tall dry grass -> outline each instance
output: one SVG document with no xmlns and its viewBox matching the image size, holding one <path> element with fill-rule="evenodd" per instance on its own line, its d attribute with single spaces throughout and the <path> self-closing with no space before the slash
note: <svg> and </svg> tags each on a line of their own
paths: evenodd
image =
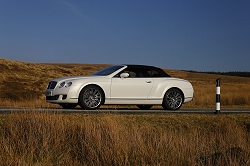
<svg viewBox="0 0 250 166">
<path fill-rule="evenodd" d="M 1 116 L 2 122 L 0 126 L 0 161 L 1 165 L 163 165 L 184 166 L 204 165 L 208 166 L 213 165 L 232 165 L 237 166 L 250 164 L 250 151 L 249 128 L 250 124 L 248 115 L 237 115 L 239 116 L 227 115 L 218 116 L 210 115 L 167 115 L 127 115 L 115 115 L 111 114 L 89 115 L 66 115 L 54 113 L 44 113 L 35 111 L 31 112 L 14 113 L 7 115 Z"/>
</svg>

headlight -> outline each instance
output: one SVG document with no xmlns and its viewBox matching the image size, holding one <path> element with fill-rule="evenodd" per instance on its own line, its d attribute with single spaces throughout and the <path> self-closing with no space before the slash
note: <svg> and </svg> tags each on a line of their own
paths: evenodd
<svg viewBox="0 0 250 166">
<path fill-rule="evenodd" d="M 61 84 L 60 82 L 59 88 L 60 88 L 64 87 L 65 83 L 66 82 L 62 82 Z"/>
<path fill-rule="evenodd" d="M 66 88 L 71 86 L 72 84 L 72 82 L 67 82 L 65 86 Z"/>
<path fill-rule="evenodd" d="M 61 84 L 60 82 L 59 88 L 65 87 L 66 88 L 70 87 L 72 84 L 72 82 L 69 82 L 65 83 L 67 82 L 62 82 Z"/>
</svg>

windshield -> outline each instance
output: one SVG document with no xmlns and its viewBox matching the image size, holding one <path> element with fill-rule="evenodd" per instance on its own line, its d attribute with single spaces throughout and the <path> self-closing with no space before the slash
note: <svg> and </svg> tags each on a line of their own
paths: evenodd
<svg viewBox="0 0 250 166">
<path fill-rule="evenodd" d="M 105 76 L 109 75 L 121 68 L 125 66 L 111 66 L 106 68 L 105 68 L 91 75 Z"/>
</svg>

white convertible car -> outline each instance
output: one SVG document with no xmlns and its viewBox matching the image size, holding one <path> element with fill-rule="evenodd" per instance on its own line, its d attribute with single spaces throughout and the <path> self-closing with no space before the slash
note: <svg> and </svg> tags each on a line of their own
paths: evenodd
<svg viewBox="0 0 250 166">
<path fill-rule="evenodd" d="M 154 105 L 162 105 L 163 108 L 169 110 L 176 110 L 180 108 L 183 103 L 191 101 L 193 98 L 194 91 L 190 82 L 186 80 L 171 77 L 161 69 L 153 66 L 137 65 L 119 65 L 108 67 L 95 73 L 90 76 L 79 76 L 60 78 L 50 81 L 46 89 L 46 101 L 52 103 L 58 104 L 64 108 L 73 108 L 79 105 L 84 109 L 97 109 L 103 104 L 119 104 L 136 105 L 141 109 L 149 109 Z"/>
</svg>

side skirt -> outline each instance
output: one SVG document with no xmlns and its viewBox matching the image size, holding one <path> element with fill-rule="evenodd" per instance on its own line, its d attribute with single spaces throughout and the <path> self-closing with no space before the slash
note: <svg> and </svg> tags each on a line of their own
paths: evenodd
<svg viewBox="0 0 250 166">
<path fill-rule="evenodd" d="M 106 98 L 105 101 L 104 105 L 105 104 L 133 104 L 131 105 L 136 104 L 146 104 L 155 105 L 162 104 L 162 100 L 161 98 L 159 99 L 129 99 L 115 98 L 109 99 L 111 98 Z"/>
</svg>

